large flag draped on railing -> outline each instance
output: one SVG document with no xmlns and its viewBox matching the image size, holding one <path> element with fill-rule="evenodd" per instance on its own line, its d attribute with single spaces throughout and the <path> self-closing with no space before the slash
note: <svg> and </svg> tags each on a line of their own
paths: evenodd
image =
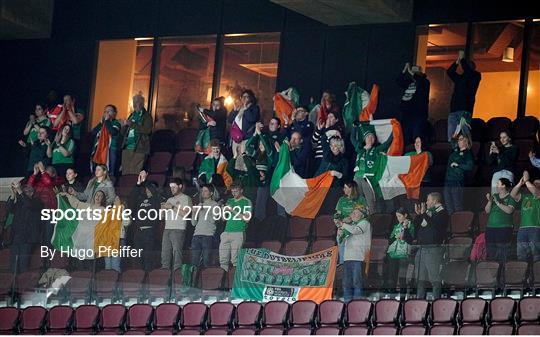
<svg viewBox="0 0 540 337">
<path fill-rule="evenodd" d="M 314 178 L 304 179 L 294 172 L 291 162 L 288 144 L 284 143 L 280 147 L 278 163 L 272 177 L 270 185 L 270 192 L 273 199 L 287 211 L 290 215 L 313 219 L 317 214 L 328 192 L 333 180 L 333 176 L 328 171 Z"/>
<path fill-rule="evenodd" d="M 237 267 L 234 277 L 232 293 L 232 298 L 265 302 L 276 300 L 291 302 L 302 300 L 311 300 L 317 303 L 331 299 L 337 260 L 337 247 L 335 246 L 313 254 L 298 256 L 286 256 L 278 254 L 266 249 L 241 249 L 239 253 Z"/>
</svg>

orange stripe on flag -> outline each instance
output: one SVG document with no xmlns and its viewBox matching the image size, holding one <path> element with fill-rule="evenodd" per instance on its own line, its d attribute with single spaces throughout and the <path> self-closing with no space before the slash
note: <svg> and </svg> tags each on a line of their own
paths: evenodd
<svg viewBox="0 0 540 337">
<path fill-rule="evenodd" d="M 108 157 L 109 147 L 110 135 L 108 130 L 104 122 L 102 125 L 100 135 L 98 142 L 92 161 L 97 164 L 101 164 L 108 165 Z"/>
<path fill-rule="evenodd" d="M 377 84 L 373 84 L 372 89 L 370 95 L 370 99 L 367 105 L 362 111 L 360 115 L 360 121 L 368 121 L 370 120 L 370 116 L 374 114 L 376 110 L 378 103 L 378 97 L 379 87 Z"/>
<path fill-rule="evenodd" d="M 332 256 L 329 267 L 325 287 L 304 287 L 300 288 L 298 295 L 298 300 L 311 300 L 319 304 L 325 300 L 329 300 L 332 299 L 332 292 L 335 279 L 335 273 L 337 265 L 337 260 L 338 250 L 337 246 L 333 246 L 335 247 L 330 248 L 332 252 Z M 316 253 L 310 255 L 316 255 L 317 251 Z M 325 253 L 328 250 L 324 250 Z"/>
<path fill-rule="evenodd" d="M 328 192 L 333 180 L 333 176 L 328 171 L 316 177 L 307 179 L 306 182 L 308 189 L 303 199 L 292 212 L 291 215 L 305 218 L 314 219 L 316 216 Z"/>
<path fill-rule="evenodd" d="M 281 122 L 281 126 L 285 124 L 285 120 L 284 116 L 287 116 L 289 122 L 291 122 L 292 118 L 292 113 L 294 109 L 294 107 L 291 102 L 290 102 L 283 97 L 280 93 L 276 93 L 274 96 L 274 103 L 276 116 L 278 116 Z"/>
<path fill-rule="evenodd" d="M 390 156 L 401 156 L 403 153 L 404 146 L 404 142 L 402 130 L 401 125 L 397 119 L 391 119 L 392 130 L 393 138 L 392 143 L 389 149 L 387 154 Z"/>
<path fill-rule="evenodd" d="M 420 191 L 420 186 L 424 176 L 429 166 L 429 158 L 428 154 L 424 152 L 420 154 L 410 156 L 411 163 L 410 164 L 410 169 L 408 174 L 400 174 L 399 178 L 403 183 L 406 189 L 408 199 L 419 199 Z"/>
</svg>

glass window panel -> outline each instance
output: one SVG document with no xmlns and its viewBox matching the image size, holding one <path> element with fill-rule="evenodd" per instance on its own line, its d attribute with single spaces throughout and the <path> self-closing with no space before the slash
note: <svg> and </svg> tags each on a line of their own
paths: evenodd
<svg viewBox="0 0 540 337">
<path fill-rule="evenodd" d="M 209 106 L 212 94 L 212 85 L 215 59 L 216 39 L 216 35 L 200 36 L 165 38 L 161 40 L 159 58 L 157 101 L 155 112 L 155 129 L 169 129 L 177 131 L 187 127 L 197 127 L 197 121 L 195 108 L 197 104 Z"/>
<path fill-rule="evenodd" d="M 233 34 L 225 35 L 223 41 L 222 68 L 219 92 L 221 96 L 230 96 L 234 99 L 239 99 L 240 93 L 243 89 L 249 89 L 253 90 L 258 99 L 258 103 L 261 109 L 261 115 L 264 121 L 268 121 L 272 117 L 273 104 L 272 97 L 275 92 L 279 53 L 279 47 L 280 33 L 262 33 L 260 34 Z M 228 104 L 227 109 L 232 110 L 232 104 Z"/>
<path fill-rule="evenodd" d="M 517 115 L 520 71 L 523 42 L 523 22 L 517 21 L 509 21 L 507 22 L 483 23 L 474 24 L 473 56 L 477 69 L 483 75 L 478 89 L 473 116 L 487 120 L 493 117 L 507 117 L 514 120 Z"/>
<path fill-rule="evenodd" d="M 526 111 L 526 115 L 533 116 L 540 118 L 540 23 L 536 22 L 532 31 L 530 50 L 529 55 L 530 55 L 527 94 Z"/>
<path fill-rule="evenodd" d="M 447 68 L 456 60 L 459 50 L 464 50 L 466 45 L 467 27 L 467 23 L 458 23 L 454 24 L 434 24 L 427 26 L 420 26 L 417 30 L 417 44 L 416 63 L 424 68 L 427 76 L 431 83 L 430 88 L 430 95 L 429 112 L 430 120 L 434 121 L 447 118 L 450 111 L 450 102 L 453 90 L 453 84 L 446 74 Z"/>
</svg>

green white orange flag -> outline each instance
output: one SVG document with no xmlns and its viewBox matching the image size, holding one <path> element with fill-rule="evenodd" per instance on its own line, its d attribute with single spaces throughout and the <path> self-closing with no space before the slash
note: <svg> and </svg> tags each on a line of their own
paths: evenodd
<svg viewBox="0 0 540 337">
<path fill-rule="evenodd" d="M 406 194 L 408 198 L 419 198 L 420 185 L 429 166 L 429 157 L 427 153 L 422 153 L 410 156 L 381 156 L 377 163 L 378 167 L 376 171 L 380 173 L 376 176 L 384 199 L 389 200 L 399 195 Z"/>
<path fill-rule="evenodd" d="M 395 119 L 382 119 L 378 120 L 372 120 L 368 122 L 361 122 L 361 127 L 365 123 L 374 130 L 377 138 L 377 141 L 382 144 L 391 136 L 393 137 L 392 142 L 388 150 L 387 154 L 391 156 L 400 156 L 403 154 L 404 144 L 402 129 L 400 123 Z"/>
<path fill-rule="evenodd" d="M 279 155 L 279 159 L 270 184 L 270 191 L 273 199 L 284 208 L 290 215 L 313 219 L 315 218 L 328 192 L 333 180 L 333 176 L 328 171 L 314 178 L 304 179 L 295 173 L 291 163 L 288 145 L 284 142 L 280 148 Z"/>
</svg>

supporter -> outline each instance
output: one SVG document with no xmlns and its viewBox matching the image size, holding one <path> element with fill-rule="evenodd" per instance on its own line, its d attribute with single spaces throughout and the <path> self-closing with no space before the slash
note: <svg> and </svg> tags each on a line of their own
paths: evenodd
<svg viewBox="0 0 540 337">
<path fill-rule="evenodd" d="M 22 140 L 23 139 L 19 140 L 19 144 L 23 147 L 28 147 L 26 146 L 31 145 L 38 140 L 38 135 L 40 127 L 51 127 L 51 122 L 47 116 L 45 110 L 45 105 L 42 103 L 37 103 L 33 114 L 30 114 L 29 119 L 23 131 L 23 135 L 27 137 L 26 141 Z"/>
<path fill-rule="evenodd" d="M 81 138 L 81 130 L 82 122 L 84 119 L 84 114 L 82 110 L 75 108 L 75 97 L 70 94 L 66 94 L 63 98 L 63 104 L 60 112 L 56 118 L 51 120 L 53 126 L 53 130 L 58 131 L 62 129 L 65 124 L 70 125 L 72 129 L 72 137 L 77 143 Z"/>
<path fill-rule="evenodd" d="M 235 106 L 234 110 L 228 115 L 228 121 L 231 125 L 230 132 L 232 143 L 232 149 L 233 157 L 236 157 L 241 154 L 239 150 L 240 144 L 245 145 L 245 141 L 255 133 L 255 125 L 260 119 L 260 109 L 257 104 L 257 100 L 253 91 L 248 89 L 242 92 L 241 97 L 241 106 Z"/>
<path fill-rule="evenodd" d="M 340 197 L 335 207 L 334 222 L 336 225 L 341 222 L 349 222 L 351 213 L 354 208 L 358 206 L 363 206 L 366 212 L 369 213 L 366 205 L 365 198 L 359 195 L 359 189 L 357 183 L 351 180 L 347 180 L 343 185 L 343 196 Z M 341 243 L 339 246 L 339 262 L 343 264 L 343 251 L 344 247 Z"/>
<path fill-rule="evenodd" d="M 48 144 L 50 143 L 49 136 L 50 129 L 46 127 L 39 127 L 37 138 L 38 139 L 30 144 L 30 150 L 28 159 L 27 170 L 27 174 L 31 175 L 34 170 L 35 165 L 40 162 L 45 166 L 50 164 L 50 160 L 47 155 Z"/>
<path fill-rule="evenodd" d="M 463 210 L 463 188 L 465 185 L 466 173 L 472 171 L 474 167 L 474 158 L 470 149 L 471 145 L 470 138 L 464 135 L 460 135 L 458 138 L 458 147 L 449 155 L 446 171 L 444 190 L 445 201 L 447 210 L 449 214 Z"/>
<path fill-rule="evenodd" d="M 78 192 L 74 189 L 68 189 L 68 193 L 77 197 L 81 201 L 86 201 L 91 200 L 92 196 L 94 196 L 95 192 L 99 190 L 103 191 L 106 197 L 106 205 L 112 205 L 113 202 L 116 195 L 114 187 L 112 182 L 109 177 L 107 167 L 104 165 L 97 165 L 95 169 L 94 176 L 88 183 L 84 191 L 82 192 Z"/>
<path fill-rule="evenodd" d="M 394 225 L 389 240 L 389 246 L 387 250 L 387 275 L 385 278 L 385 288 L 392 292 L 399 285 L 401 295 L 406 289 L 406 274 L 408 266 L 408 260 L 410 248 L 410 244 L 415 235 L 414 226 L 411 221 L 408 211 L 405 208 L 401 207 L 395 213 L 398 223 Z"/>
<path fill-rule="evenodd" d="M 534 152 L 530 151 L 529 154 L 530 161 L 532 166 L 534 166 L 536 168 L 540 169 L 540 158 L 537 158 Z"/>
<path fill-rule="evenodd" d="M 237 157 L 231 159 L 228 164 L 226 170 L 233 181 L 237 181 L 243 186 L 244 196 L 251 200 L 253 203 L 256 199 L 257 187 L 260 183 L 260 175 L 259 170 L 256 166 L 257 156 L 255 150 L 252 148 L 250 153 L 252 156 L 248 155 L 245 148 L 248 142 L 244 142 L 238 146 L 238 153 Z M 261 168 L 264 168 L 261 162 Z"/>
<path fill-rule="evenodd" d="M 285 134 L 281 129 L 281 123 L 280 118 L 274 117 L 270 120 L 268 128 L 268 132 L 263 133 L 271 146 L 272 146 L 271 156 L 269 157 L 270 161 L 269 160 L 270 165 L 268 168 L 267 178 L 270 182 L 274 171 L 279 159 L 279 148 L 285 139 L 286 139 Z M 286 212 L 284 208 L 280 205 L 276 203 L 277 211 L 277 215 L 285 216 Z M 262 213 L 256 213 L 255 217 L 260 218 L 262 215 Z M 266 215 L 264 213 L 264 218 Z"/>
<path fill-rule="evenodd" d="M 133 111 L 125 122 L 126 128 L 123 140 L 121 166 L 122 175 L 133 174 L 137 174 L 142 170 L 147 156 L 150 152 L 150 135 L 152 131 L 153 123 L 153 118 L 147 111 L 144 106 L 144 98 L 140 93 L 133 97 Z"/>
<path fill-rule="evenodd" d="M 21 186 L 19 182 L 14 182 L 11 186 L 12 195 L 7 202 L 7 209 L 13 216 L 11 226 L 11 230 L 12 240 L 10 248 L 10 265 L 13 272 L 21 273 L 27 270 L 33 245 L 39 242 L 39 237 L 41 224 L 40 213 L 43 205 L 40 199 L 35 195 L 33 186 L 27 185 Z"/>
<path fill-rule="evenodd" d="M 84 192 L 85 187 L 83 185 L 79 179 L 78 180 L 78 175 L 77 171 L 73 168 L 68 168 L 66 171 L 65 175 L 66 181 L 63 185 L 63 189 L 67 192 L 70 187 L 74 189 L 75 192 Z"/>
<path fill-rule="evenodd" d="M 137 182 L 131 194 L 130 207 L 132 209 L 134 216 L 131 227 L 134 232 L 133 245 L 135 249 L 142 249 L 142 253 L 139 257 L 139 261 L 145 271 L 151 270 L 153 266 L 152 259 L 154 247 L 155 233 L 160 222 L 159 218 L 149 217 L 148 214 L 154 212 L 158 212 L 160 208 L 160 198 L 158 189 L 156 184 L 146 180 L 148 174 L 144 170 L 139 173 Z"/>
<path fill-rule="evenodd" d="M 219 260 L 221 268 L 228 272 L 230 263 L 236 267 L 238 253 L 243 244 L 245 238 L 245 234 L 252 212 L 252 204 L 250 200 L 243 196 L 243 186 L 236 181 L 231 187 L 232 198 L 228 199 L 222 211 L 226 223 L 224 231 L 220 236 L 219 253 Z"/>
<path fill-rule="evenodd" d="M 371 244 L 371 225 L 366 218 L 365 208 L 361 206 L 356 205 L 350 214 L 350 222 L 340 222 L 336 223 L 338 230 L 338 242 L 344 246 L 343 262 L 343 291 L 344 301 L 348 302 L 352 300 L 361 298 L 363 294 L 363 283 L 364 263 L 370 250 Z"/>
<path fill-rule="evenodd" d="M 224 155 L 221 152 L 221 148 L 218 139 L 213 139 L 210 143 L 212 151 L 208 156 L 206 156 L 199 167 L 198 178 L 200 184 L 210 183 L 214 183 L 215 178 L 216 175 L 221 176 L 224 183 L 227 188 L 231 185 L 232 181 L 231 177 L 227 171 L 228 162 Z"/>
<path fill-rule="evenodd" d="M 531 259 L 533 262 L 540 261 L 540 180 L 536 180 L 531 183 L 529 173 L 524 171 L 523 176 L 510 193 L 511 197 L 518 203 L 521 203 L 520 225 L 517 236 L 517 256 L 519 260 L 529 262 Z M 530 193 L 523 195 L 519 192 L 524 185 Z"/>
<path fill-rule="evenodd" d="M 276 117 L 272 117 L 269 123 L 268 127 L 268 131 L 263 133 L 266 135 L 266 136 L 271 145 L 275 147 L 277 142 L 277 145 L 281 145 L 281 144 L 285 138 L 285 136 L 282 131 L 281 128 L 281 123 L 280 119 Z"/>
<path fill-rule="evenodd" d="M 90 159 L 92 170 L 97 164 L 107 165 L 111 176 L 115 176 L 117 171 L 118 161 L 119 137 L 120 139 L 121 123 L 116 119 L 117 113 L 117 109 L 115 105 L 109 104 L 105 106 L 102 118 L 98 124 L 92 129 L 92 133 L 94 140 L 94 142 Z M 103 131 L 103 125 L 106 129 L 106 132 Z"/>
<path fill-rule="evenodd" d="M 448 129 L 447 133 L 449 142 L 455 147 L 455 140 L 462 134 L 470 138 L 470 124 L 472 117 L 476 94 L 481 78 L 481 74 L 476 70 L 476 66 L 474 62 L 466 59 L 463 51 L 459 51 L 458 59 L 448 68 L 447 73 L 448 77 L 454 82 L 454 89 L 451 100 L 450 111 L 448 118 Z M 456 71 L 459 64 L 463 73 L 460 74 Z"/>
<path fill-rule="evenodd" d="M 45 209 L 57 209 L 57 202 L 55 190 L 58 187 L 62 184 L 62 178 L 57 176 L 55 168 L 52 166 L 48 166 L 46 170 L 42 162 L 39 162 L 35 165 L 33 174 L 28 178 L 28 185 L 34 188 L 36 196 L 40 199 Z M 50 222 L 43 222 L 44 227 L 42 231 L 42 244 L 50 246 L 54 228 L 54 224 Z"/>
<path fill-rule="evenodd" d="M 433 296 L 436 300 L 441 294 L 441 287 L 440 268 L 442 261 L 444 249 L 443 245 L 448 230 L 449 216 L 442 204 L 442 197 L 440 193 L 436 192 L 429 193 L 425 203 L 417 204 L 415 207 L 416 218 L 414 220 L 414 244 L 418 247 L 415 257 L 415 272 L 417 280 L 417 293 L 416 297 L 423 300 L 426 297 L 425 284 L 428 280 L 433 288 Z M 409 231 L 405 231 L 406 238 L 409 234 Z"/>
<path fill-rule="evenodd" d="M 429 160 L 429 166 L 425 174 L 421 183 L 422 186 L 427 186 L 431 185 L 431 178 L 430 169 L 434 162 L 432 153 L 426 150 L 425 148 L 423 139 L 420 137 L 416 137 L 414 143 L 414 150 L 403 154 L 406 156 L 410 156 L 425 153 L 427 153 Z M 418 199 L 411 198 L 406 201 L 408 205 L 407 207 L 411 212 L 414 211 L 413 206 L 414 204 L 418 203 Z M 419 193 L 422 195 L 422 188 Z"/>
<path fill-rule="evenodd" d="M 191 213 L 191 200 L 187 195 L 183 193 L 184 183 L 179 179 L 172 179 L 169 185 L 172 196 L 166 202 L 160 205 L 162 209 L 172 210 L 173 215 L 167 215 L 165 222 L 165 228 L 163 232 L 161 250 L 161 262 L 162 268 L 171 269 L 171 264 L 174 271 L 182 266 L 182 250 L 185 238 L 186 222 L 185 216 Z"/>
<path fill-rule="evenodd" d="M 206 123 L 201 123 L 198 130 L 209 129 L 209 139 L 217 139 L 221 146 L 226 146 L 226 140 L 225 138 L 226 134 L 226 130 L 227 110 L 224 104 L 224 97 L 217 97 L 212 100 L 211 109 L 203 109 L 202 107 L 198 107 L 198 111 L 210 118 Z"/>
<path fill-rule="evenodd" d="M 310 110 L 309 115 L 309 121 L 314 124 L 321 119 L 324 124 L 326 121 L 326 119 L 329 113 L 334 113 L 334 115 L 338 115 L 340 112 L 340 108 L 337 104 L 335 94 L 328 90 L 323 92 L 320 103 L 316 105 Z"/>
<path fill-rule="evenodd" d="M 320 164 L 323 159 L 323 147 L 324 145 L 322 136 L 325 135 L 327 141 L 333 138 L 342 138 L 343 131 L 341 126 L 339 120 L 335 114 L 331 112 L 327 114 L 326 123 L 319 119 L 318 121 L 312 137 L 312 143 L 314 150 L 314 165 L 315 169 L 318 169 Z"/>
<path fill-rule="evenodd" d="M 309 141 L 305 141 L 302 137 L 300 132 L 296 131 L 291 134 L 290 141 L 286 141 L 289 147 L 291 163 L 295 171 L 300 177 L 304 178 L 308 178 L 308 168 L 311 151 L 311 145 Z"/>
<path fill-rule="evenodd" d="M 404 139 L 405 144 L 411 144 L 416 137 L 426 138 L 426 132 L 425 128 L 428 122 L 428 112 L 429 102 L 430 82 L 427 78 L 426 74 L 422 73 L 421 67 L 417 65 L 412 66 L 407 62 L 397 79 L 397 83 L 404 91 L 401 100 L 400 105 L 401 123 L 403 127 Z"/>
<path fill-rule="evenodd" d="M 369 212 L 377 212 L 381 211 L 381 206 L 375 203 L 379 189 L 378 182 L 375 177 L 377 174 L 377 161 L 380 155 L 386 153 L 392 142 L 394 136 L 390 136 L 384 143 L 376 145 L 377 139 L 373 127 L 365 123 L 360 126 L 358 123 L 354 123 L 351 133 L 351 141 L 357 153 L 356 161 L 354 171 L 355 171 L 354 178 L 359 187 L 360 193 L 366 200 Z M 359 137 L 359 132 L 361 135 L 361 140 Z"/>
<path fill-rule="evenodd" d="M 487 202 L 485 208 L 485 212 L 489 215 L 488 218 L 485 232 L 486 242 L 486 247 L 487 259 L 502 262 L 506 262 L 506 254 L 513 232 L 513 213 L 516 206 L 516 202 L 510 194 L 512 185 L 509 179 L 505 178 L 500 178 L 497 183 L 497 193 L 491 195 L 490 193 L 486 194 Z"/>
<path fill-rule="evenodd" d="M 290 126 L 288 119 L 284 116 L 285 120 L 284 131 L 287 137 L 291 137 L 294 132 L 299 132 L 304 140 L 307 141 L 311 138 L 314 131 L 314 126 L 313 122 L 309 121 L 307 117 L 308 113 L 307 108 L 302 106 L 294 110 L 292 114 L 292 120 Z"/>
<path fill-rule="evenodd" d="M 519 152 L 519 148 L 513 144 L 510 136 L 507 131 L 500 132 L 500 141 L 502 146 L 500 148 L 493 142 L 491 142 L 490 150 L 488 159 L 488 163 L 492 169 L 491 194 L 498 192 L 496 186 L 499 178 L 506 178 L 513 183 L 514 177 L 515 166 L 518 160 Z"/>
<path fill-rule="evenodd" d="M 74 165 L 74 160 L 75 142 L 72 138 L 71 131 L 71 127 L 68 123 L 62 127 L 62 128 L 56 135 L 53 142 L 48 142 L 47 152 L 47 156 L 52 159 L 52 164 L 55 168 L 59 176 L 65 176 L 67 169 Z"/>
<path fill-rule="evenodd" d="M 263 124 L 257 122 L 255 134 L 246 142 L 246 153 L 254 163 L 250 163 L 253 171 L 255 171 L 256 187 L 257 185 L 256 191 L 255 210 L 254 215 L 257 220 L 262 221 L 267 216 L 266 207 L 270 193 L 269 187 L 272 175 L 271 169 L 274 164 L 273 161 L 275 157 L 273 152 L 276 152 L 270 144 L 270 140 L 267 134 L 262 133 Z"/>
<path fill-rule="evenodd" d="M 315 175 L 316 176 L 328 171 L 335 171 L 335 177 L 338 179 L 334 179 L 332 186 L 342 186 L 344 181 L 348 179 L 349 169 L 348 159 L 345 156 L 345 145 L 343 139 L 336 137 L 332 137 L 329 141 L 324 133 L 321 139 L 323 146 L 323 156 Z"/>
<path fill-rule="evenodd" d="M 199 212 L 194 212 L 192 223 L 195 228 L 191 244 L 191 264 L 195 266 L 201 266 L 201 260 L 202 262 L 202 266 L 210 266 L 211 262 L 211 255 L 214 235 L 216 230 L 216 220 L 212 212 L 219 207 L 218 203 L 214 200 L 214 187 L 208 183 L 201 186 L 201 194 L 202 202 L 198 205 L 202 207 Z"/>
</svg>

